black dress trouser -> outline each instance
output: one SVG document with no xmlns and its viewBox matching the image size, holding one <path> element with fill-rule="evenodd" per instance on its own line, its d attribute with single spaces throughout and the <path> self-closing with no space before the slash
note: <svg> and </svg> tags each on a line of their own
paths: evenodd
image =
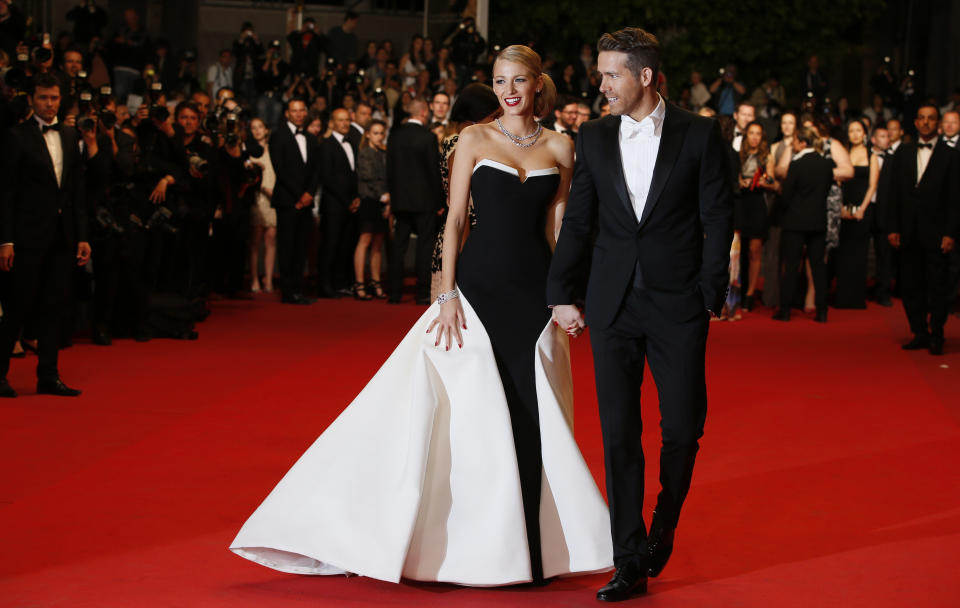
<svg viewBox="0 0 960 608">
<path fill-rule="evenodd" d="M 411 233 L 417 234 L 417 240 L 415 261 L 416 279 L 416 299 L 425 300 L 430 298 L 432 255 L 436 238 L 438 215 L 433 212 L 395 212 L 395 228 L 393 237 L 389 244 L 388 269 L 389 282 L 388 287 L 389 295 L 393 298 L 400 298 L 404 270 L 403 265 Z"/>
<path fill-rule="evenodd" d="M 801 271 L 800 265 L 804 245 L 806 245 L 807 257 L 810 262 L 815 291 L 815 301 L 817 312 L 823 312 L 827 310 L 827 272 L 825 260 L 825 243 L 826 235 L 824 231 L 800 231 L 783 229 L 781 236 L 781 260 L 783 271 L 780 282 L 780 310 L 788 310 L 792 305 L 796 283 L 796 274 Z"/>
<path fill-rule="evenodd" d="M 5 378 L 9 369 L 10 355 L 29 314 L 38 342 L 38 357 L 37 376 L 39 380 L 48 381 L 58 378 L 58 358 L 60 321 L 66 293 L 66 282 L 75 254 L 68 245 L 60 229 L 59 234 L 42 246 L 15 245 L 15 256 L 12 270 L 2 274 L 3 290 L 2 296 L 3 316 L 0 326 L 0 378 Z"/>
<path fill-rule="evenodd" d="M 615 565 L 619 567 L 631 562 L 646 567 L 648 552 L 647 530 L 643 518 L 645 460 L 641 440 L 642 425 L 640 399 L 645 359 L 649 362 L 659 396 L 662 437 L 659 480 L 662 488 L 655 508 L 667 527 L 676 527 L 682 505 L 690 487 L 695 460 L 704 427 L 706 411 L 705 355 L 709 321 L 706 310 L 687 320 L 675 320 L 664 315 L 643 287 L 634 287 L 625 298 L 618 316 L 610 327 L 604 329 L 590 328 L 602 433 Z"/>
<path fill-rule="evenodd" d="M 907 245 L 900 248 L 901 276 L 901 295 L 911 331 L 918 336 L 931 335 L 942 339 L 944 333 L 944 326 L 949 312 L 948 281 L 948 255 L 937 249 L 924 248 L 917 245 Z"/>
<path fill-rule="evenodd" d="M 302 284 L 310 235 L 313 228 L 313 215 L 310 207 L 306 207 L 299 210 L 292 206 L 277 207 L 277 243 L 282 284 L 282 295 L 286 297 L 302 294 Z"/>
</svg>

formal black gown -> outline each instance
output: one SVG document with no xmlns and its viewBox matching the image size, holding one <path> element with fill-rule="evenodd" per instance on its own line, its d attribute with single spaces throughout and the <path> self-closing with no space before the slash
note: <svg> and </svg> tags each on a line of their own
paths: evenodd
<svg viewBox="0 0 960 608">
<path fill-rule="evenodd" d="M 556 169 L 531 170 L 523 182 L 514 168 L 489 161 L 482 161 L 476 167 L 472 181 L 472 195 L 477 218 L 477 227 L 471 231 L 460 256 L 456 274 L 458 286 L 475 311 L 488 333 L 500 373 L 510 412 L 519 468 L 532 570 L 535 578 L 542 575 L 539 524 L 538 520 L 541 484 L 541 452 L 533 352 L 539 336 L 551 316 L 546 301 L 546 281 L 551 255 L 545 234 L 546 213 L 559 185 L 559 175 Z"/>
<path fill-rule="evenodd" d="M 836 255 L 837 262 L 836 271 L 837 282 L 835 308 L 847 308 L 864 309 L 866 304 L 867 260 L 869 242 L 875 209 L 872 203 L 867 209 L 863 220 L 845 219 L 841 222 L 839 246 Z M 861 206 L 869 185 L 869 166 L 855 166 L 854 177 L 842 184 L 843 204 L 847 207 Z"/>
</svg>

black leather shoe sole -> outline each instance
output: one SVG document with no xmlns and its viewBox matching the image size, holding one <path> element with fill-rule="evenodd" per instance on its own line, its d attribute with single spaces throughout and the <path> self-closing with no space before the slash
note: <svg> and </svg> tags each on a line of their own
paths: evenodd
<svg viewBox="0 0 960 608">
<path fill-rule="evenodd" d="M 37 394 L 44 394 L 67 397 L 76 397 L 82 394 L 80 390 L 70 388 L 62 383 L 57 383 L 55 384 L 38 384 L 37 389 Z"/>
<path fill-rule="evenodd" d="M 930 343 L 928 339 L 919 337 L 915 337 L 914 339 L 907 343 L 903 344 L 901 348 L 904 350 L 920 350 L 929 348 Z"/>
</svg>

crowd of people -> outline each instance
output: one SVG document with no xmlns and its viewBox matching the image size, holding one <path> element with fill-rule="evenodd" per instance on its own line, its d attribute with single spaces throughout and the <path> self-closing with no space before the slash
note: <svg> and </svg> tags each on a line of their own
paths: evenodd
<svg viewBox="0 0 960 608">
<path fill-rule="evenodd" d="M 114 337 L 196 339 L 195 323 L 207 317 L 209 298 L 241 298 L 278 291 L 283 303 L 309 305 L 315 296 L 402 301 L 410 236 L 416 235 L 414 301 L 427 305 L 437 293 L 448 174 L 459 132 L 468 125 L 495 120 L 500 104 L 487 83 L 499 46 L 487 45 L 468 16 L 441 41 L 414 35 L 401 53 L 390 39 L 360 44 L 358 15 L 351 12 L 325 34 L 309 16 L 283 39 L 261 40 L 253 23 L 242 23 L 236 40 L 204 71 L 195 49 L 175 49 L 148 36 L 136 11 L 125 10 L 114 28 L 106 10 L 87 0 L 67 14 L 74 30 L 55 36 L 34 32 L 16 5 L 0 0 L 0 131 L 3 137 L 3 195 L 0 199 L 0 270 L 5 271 L 0 363 L 23 354 L 21 346 L 41 350 L 40 388 L 55 394 L 76 394 L 58 379 L 56 352 L 78 328 L 90 331 L 94 343 L 108 346 Z M 695 71 L 672 99 L 685 109 L 717 117 L 730 144 L 731 178 L 735 184 L 737 233 L 731 264 L 736 283 L 723 316 L 733 319 L 763 302 L 785 321 L 796 303 L 824 322 L 833 278 L 835 307 L 864 308 L 868 289 L 880 304 L 889 305 L 895 283 L 908 308 L 916 346 L 942 351 L 942 323 L 957 288 L 955 148 L 958 131 L 958 91 L 943 108 L 917 95 L 912 73 L 898 80 L 887 61 L 872 81 L 876 93 L 871 106 L 858 113 L 843 98 L 831 104 L 817 58 L 812 56 L 799 89 L 788 95 L 775 77 L 768 78 L 749 95 L 734 66 L 725 66 L 710 85 Z M 559 96 L 543 125 L 574 138 L 583 122 L 609 113 L 593 48 L 585 44 L 574 62 L 544 61 L 544 70 L 554 76 Z M 903 179 L 885 167 L 904 141 L 924 147 L 934 136 L 935 211 L 915 211 L 906 160 Z M 931 249 L 935 225 L 953 230 Z M 823 209 L 800 210 L 804 197 L 823 201 Z M 660 94 L 671 100 L 667 78 L 661 77 Z M 16 395 L 3 380 L 0 395 Z M 919 320 L 933 309 L 933 321 Z"/>
</svg>

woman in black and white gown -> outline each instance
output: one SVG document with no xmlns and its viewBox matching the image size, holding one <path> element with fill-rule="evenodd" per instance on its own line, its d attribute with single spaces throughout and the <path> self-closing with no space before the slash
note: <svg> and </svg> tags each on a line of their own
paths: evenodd
<svg viewBox="0 0 960 608">
<path fill-rule="evenodd" d="M 567 334 L 552 324 L 545 294 L 546 275 L 572 179 L 573 151 L 569 138 L 541 128 L 535 120 L 551 108 L 556 89 L 542 70 L 539 56 L 528 47 L 512 46 L 501 52 L 494 66 L 494 89 L 503 108 L 503 118 L 493 123 L 468 127 L 461 135 L 451 176 L 450 208 L 445 229 L 443 260 L 443 294 L 415 325 L 355 400 L 304 454 L 244 525 L 230 548 L 239 555 L 281 571 L 306 574 L 353 573 L 395 582 L 403 578 L 481 586 L 515 584 L 570 574 L 604 571 L 613 567 L 608 510 L 572 436 L 572 385 Z M 471 192 L 479 222 L 459 253 L 458 248 Z"/>
</svg>

